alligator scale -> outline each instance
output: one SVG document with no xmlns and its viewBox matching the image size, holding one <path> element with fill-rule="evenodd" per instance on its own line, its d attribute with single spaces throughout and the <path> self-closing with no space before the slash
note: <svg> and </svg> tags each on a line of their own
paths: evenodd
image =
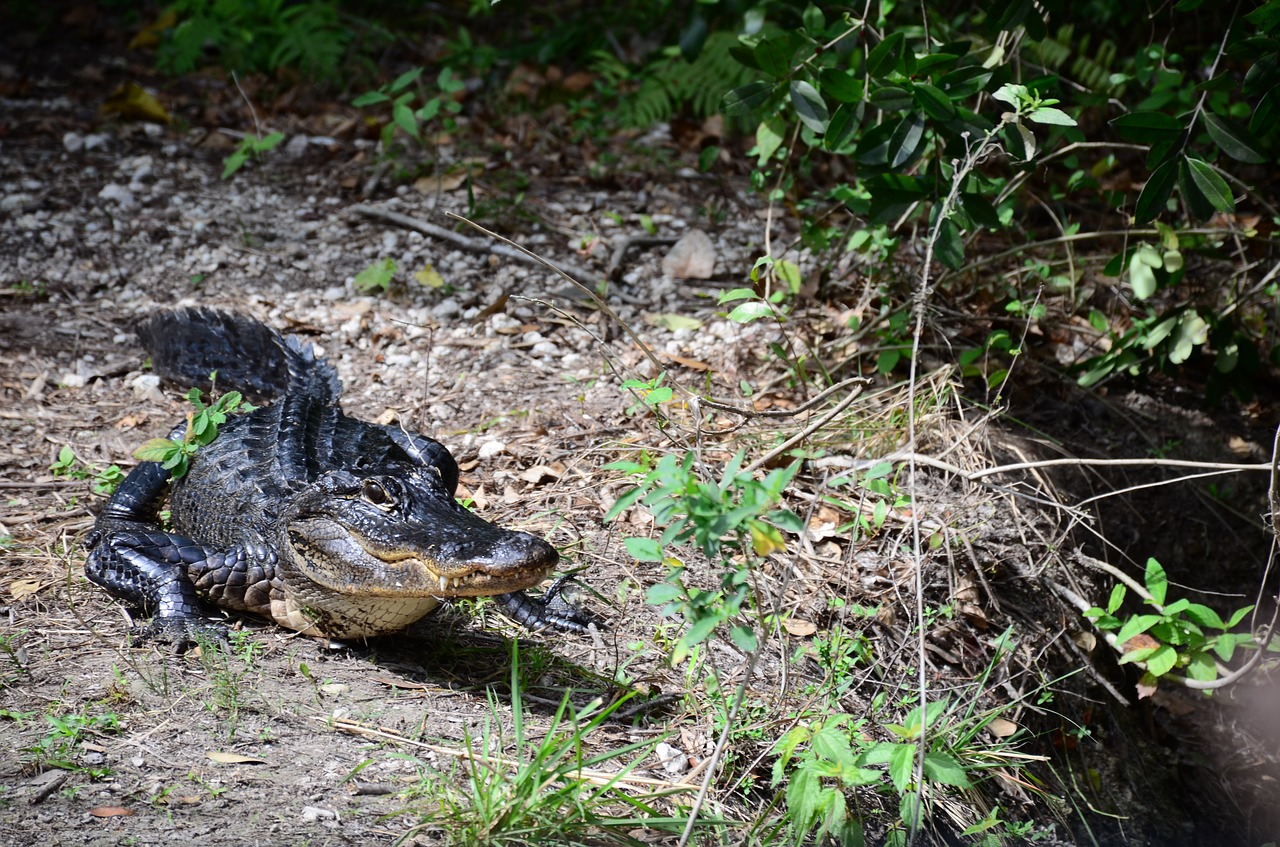
<svg viewBox="0 0 1280 847">
<path fill-rule="evenodd" d="M 153 616 L 151 632 L 184 638 L 203 626 L 201 603 L 256 614 L 303 633 L 340 638 L 375 636 L 399 631 L 433 610 L 442 598 L 491 595 L 524 626 L 584 631 L 589 619 L 558 596 L 558 583 L 539 600 L 521 592 L 548 577 L 559 557 L 553 546 L 530 534 L 502 529 L 472 514 L 454 501 L 459 469 L 444 445 L 425 436 L 350 418 L 339 407 L 340 386 L 335 370 L 307 344 L 242 315 L 192 308 L 154 314 L 138 331 L 157 374 L 186 385 L 201 384 L 216 370 L 218 386 L 273 400 L 272 404 L 226 421 L 216 439 L 195 454 L 185 475 L 176 480 L 157 462 L 142 462 L 109 500 L 87 541 L 86 577 L 117 597 Z M 171 525 L 162 529 L 156 514 L 168 495 Z"/>
</svg>

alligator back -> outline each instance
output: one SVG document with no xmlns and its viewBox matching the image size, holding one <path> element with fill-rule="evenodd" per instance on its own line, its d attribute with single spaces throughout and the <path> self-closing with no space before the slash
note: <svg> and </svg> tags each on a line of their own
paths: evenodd
<svg viewBox="0 0 1280 847">
<path fill-rule="evenodd" d="M 217 372 L 216 383 L 221 390 L 237 390 L 257 400 L 274 398 L 293 393 L 303 393 L 323 403 L 336 403 L 341 388 L 335 369 L 323 358 L 317 358 L 311 346 L 293 337 L 287 337 L 248 316 L 194 307 L 158 312 L 138 328 L 139 338 L 151 357 L 153 370 L 162 377 L 185 386 L 202 385 L 209 382 L 211 372 Z"/>
</svg>

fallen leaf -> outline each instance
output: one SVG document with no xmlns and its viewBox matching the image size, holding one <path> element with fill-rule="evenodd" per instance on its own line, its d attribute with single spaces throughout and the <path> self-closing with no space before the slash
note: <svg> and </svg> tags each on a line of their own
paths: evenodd
<svg viewBox="0 0 1280 847">
<path fill-rule="evenodd" d="M 135 813 L 128 808 L 116 806 L 105 806 L 95 808 L 90 810 L 89 814 L 96 817 L 102 818 L 118 816 L 133 816 Z"/>
<path fill-rule="evenodd" d="M 1127 654 L 1142 649 L 1154 649 L 1160 647 L 1160 642 L 1151 636 L 1143 633 L 1134 636 L 1124 643 L 1123 648 L 1123 652 Z"/>
<path fill-rule="evenodd" d="M 259 757 L 220 751 L 207 751 L 207 757 L 215 762 L 225 764 L 267 764 L 267 760 Z"/>
<path fill-rule="evenodd" d="M 558 468 L 554 466 L 539 464 L 531 467 L 522 472 L 518 477 L 523 480 L 530 483 L 537 484 L 550 480 L 555 480 L 560 478 L 564 472 L 563 466 Z"/>
<path fill-rule="evenodd" d="M 115 425 L 116 430 L 125 430 L 134 428 L 145 422 L 148 418 L 147 413 L 130 413 L 121 418 Z"/>
<path fill-rule="evenodd" d="M 438 289 L 445 285 L 445 281 L 441 274 L 435 270 L 431 264 L 427 264 L 413 274 L 413 279 L 421 285 L 425 287 Z"/>
<path fill-rule="evenodd" d="M 387 677 L 375 676 L 370 678 L 370 681 L 395 688 L 417 690 L 429 690 L 429 686 L 419 683 Z"/>
<path fill-rule="evenodd" d="M 817 631 L 817 627 L 813 622 L 801 619 L 794 619 L 789 619 L 784 622 L 784 627 L 789 634 L 800 637 L 806 637 L 814 635 Z"/>
<path fill-rule="evenodd" d="M 122 85 L 105 100 L 100 111 L 105 115 L 116 115 L 123 119 L 149 122 L 168 125 L 171 121 L 170 115 L 153 95 L 134 82 L 129 82 Z"/>
<path fill-rule="evenodd" d="M 706 279 L 712 277 L 716 260 L 716 251 L 708 235 L 700 229 L 692 229 L 675 244 L 662 261 L 662 271 L 668 276 L 680 279 Z"/>
<path fill-rule="evenodd" d="M 988 724 L 988 728 L 997 738 L 1006 738 L 1011 736 L 1018 731 L 1018 725 L 1012 721 L 1002 718 L 996 717 Z"/>
<path fill-rule="evenodd" d="M 1140 700 L 1151 697 L 1157 691 L 1158 685 L 1158 679 L 1149 673 L 1144 673 L 1136 685 L 1136 689 Z"/>
<path fill-rule="evenodd" d="M 673 354 L 669 354 L 665 357 L 676 363 L 694 370 L 707 371 L 712 370 L 711 365 L 703 361 Z"/>
<path fill-rule="evenodd" d="M 9 583 L 6 590 L 15 601 L 37 593 L 43 587 L 41 581 L 36 578 L 22 578 L 16 579 Z"/>
<path fill-rule="evenodd" d="M 148 48 L 157 46 L 162 39 L 165 32 L 175 26 L 178 21 L 177 13 L 171 8 L 136 34 L 127 46 L 131 50 Z"/>
</svg>

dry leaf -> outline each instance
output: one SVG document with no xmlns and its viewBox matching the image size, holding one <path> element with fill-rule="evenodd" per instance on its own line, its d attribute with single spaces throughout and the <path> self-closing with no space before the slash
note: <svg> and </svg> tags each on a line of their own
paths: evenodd
<svg viewBox="0 0 1280 847">
<path fill-rule="evenodd" d="M 41 581 L 36 578 L 20 578 L 9 583 L 6 590 L 15 601 L 37 593 L 43 587 Z"/>
<path fill-rule="evenodd" d="M 104 806 L 92 809 L 88 812 L 91 816 L 102 818 L 120 816 L 133 816 L 135 813 L 128 808 L 116 806 Z"/>
<path fill-rule="evenodd" d="M 168 113 L 156 98 L 136 83 L 128 82 L 118 88 L 103 104 L 100 111 L 105 115 L 116 115 L 123 119 L 150 122 L 160 124 L 169 124 L 171 119 Z"/>
<path fill-rule="evenodd" d="M 423 684 L 395 678 L 378 676 L 370 677 L 370 681 L 382 684 L 393 688 L 419 690 L 429 690 L 429 686 Z"/>
<path fill-rule="evenodd" d="M 711 371 L 711 366 L 707 363 L 699 360 L 671 354 L 669 354 L 665 357 L 676 363 L 694 370 L 705 371 Z"/>
<path fill-rule="evenodd" d="M 125 430 L 134 428 L 145 422 L 149 416 L 145 413 L 130 413 L 121 418 L 115 425 L 116 430 Z"/>
<path fill-rule="evenodd" d="M 814 635 L 817 631 L 817 627 L 814 623 L 806 620 L 790 618 L 784 622 L 784 627 L 789 634 L 800 637 L 806 637 Z"/>
<path fill-rule="evenodd" d="M 425 287 L 436 289 L 444 287 L 446 283 L 443 277 L 434 268 L 431 264 L 427 264 L 413 274 L 413 279 L 421 285 Z"/>
<path fill-rule="evenodd" d="M 225 764 L 266 764 L 268 760 L 258 757 L 220 751 L 208 751 L 206 755 L 210 759 L 215 762 Z"/>
<path fill-rule="evenodd" d="M 1006 738 L 1011 736 L 1018 731 L 1018 725 L 1012 721 L 1002 718 L 996 717 L 988 724 L 988 728 L 997 738 Z"/>
<path fill-rule="evenodd" d="M 521 480 L 534 484 L 538 484 L 546 481 L 559 479 L 563 474 L 564 470 L 563 466 L 558 467 L 549 465 L 540 464 L 531 467 L 522 472 L 519 476 Z"/>
</svg>

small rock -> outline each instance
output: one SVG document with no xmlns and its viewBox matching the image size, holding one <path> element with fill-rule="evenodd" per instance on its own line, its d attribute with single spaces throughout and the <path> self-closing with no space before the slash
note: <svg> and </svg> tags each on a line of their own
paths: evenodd
<svg viewBox="0 0 1280 847">
<path fill-rule="evenodd" d="M 560 356 L 560 349 L 556 343 L 548 340 L 544 340 L 534 344 L 531 350 L 532 355 L 545 358 L 553 358 Z"/>
<path fill-rule="evenodd" d="M 687 771 L 689 767 L 688 756 L 681 750 L 665 742 L 660 742 L 655 749 L 655 754 L 659 759 L 664 770 L 671 775 L 678 775 Z"/>
<path fill-rule="evenodd" d="M 32 195 L 25 193 L 16 193 L 5 196 L 0 201 L 0 213 L 10 213 L 24 209 L 33 204 L 35 199 Z"/>
<path fill-rule="evenodd" d="M 161 379 L 157 374 L 147 373 L 138 375 L 129 385 L 138 399 L 158 404 L 162 404 L 166 402 L 163 394 L 160 390 Z"/>
<path fill-rule="evenodd" d="M 70 388 L 79 388 L 84 387 L 87 383 L 87 378 L 81 374 L 66 372 L 59 377 L 58 382 L 62 386 Z"/>
<path fill-rule="evenodd" d="M 302 157 L 305 153 L 309 143 L 308 137 L 303 134 L 292 136 L 282 149 L 285 157 L 291 160 L 296 160 Z"/>
<path fill-rule="evenodd" d="M 503 441 L 493 440 L 480 445 L 478 452 L 478 456 L 480 460 L 487 460 L 506 451 L 507 446 Z"/>
<path fill-rule="evenodd" d="M 461 307 L 457 300 L 453 298 L 447 298 L 439 303 L 431 310 L 433 317 L 440 319 L 446 319 L 454 317 L 461 313 Z"/>
<path fill-rule="evenodd" d="M 118 184 L 113 183 L 109 183 L 101 189 L 98 195 L 99 198 L 108 202 L 112 202 L 123 207 L 132 206 L 135 202 L 133 193 L 127 188 Z"/>
<path fill-rule="evenodd" d="M 336 811 L 331 810 L 320 807 L 308 806 L 303 806 L 302 813 L 303 820 L 308 822 L 325 821 L 335 821 L 339 818 Z"/>
<path fill-rule="evenodd" d="M 713 275 L 716 258 L 715 248 L 706 233 L 699 229 L 692 229 L 682 237 L 662 260 L 662 270 L 667 276 L 682 279 L 708 279 Z"/>
<path fill-rule="evenodd" d="M 70 153 L 76 153 L 85 147 L 85 138 L 76 132 L 69 131 L 63 134 L 62 142 L 65 150 Z"/>
<path fill-rule="evenodd" d="M 96 133 L 85 136 L 83 140 L 83 146 L 85 150 L 93 150 L 102 147 L 106 147 L 110 141 L 110 136 L 103 133 Z"/>
</svg>

